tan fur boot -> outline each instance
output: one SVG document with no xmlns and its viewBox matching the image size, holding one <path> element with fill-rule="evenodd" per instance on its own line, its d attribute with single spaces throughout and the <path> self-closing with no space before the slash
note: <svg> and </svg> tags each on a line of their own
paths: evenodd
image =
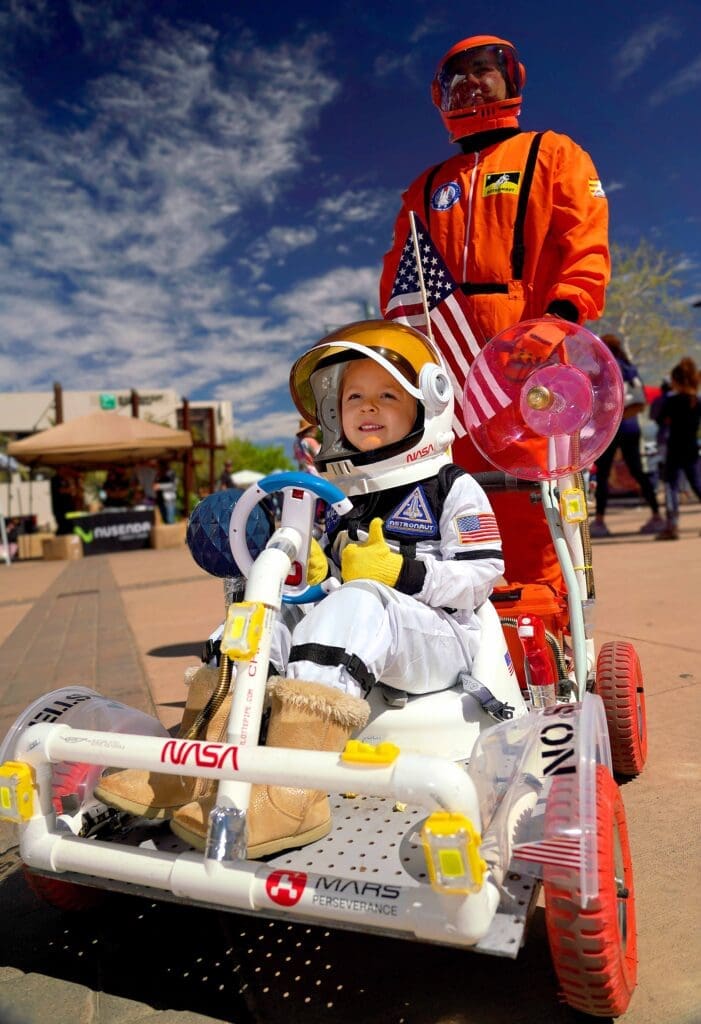
<svg viewBox="0 0 701 1024">
<path fill-rule="evenodd" d="M 340 752 L 351 734 L 364 726 L 370 712 L 366 701 L 349 695 L 340 690 L 317 683 L 273 677 L 269 682 L 272 706 L 266 746 Z M 331 829 L 331 815 L 327 794 L 319 791 L 277 786 L 253 785 L 247 818 L 248 836 L 247 857 L 254 859 L 310 843 L 324 837 Z M 174 833 L 198 849 L 205 850 L 209 814 L 214 805 L 216 785 L 212 783 L 203 797 L 183 807 L 172 816 L 171 828 Z"/>
<path fill-rule="evenodd" d="M 139 769 L 124 769 L 103 777 L 94 791 L 96 797 L 108 805 L 139 816 L 155 819 L 167 819 L 176 809 L 193 800 L 198 795 L 197 778 L 158 773 Z M 220 676 L 220 669 L 203 666 L 186 670 L 186 682 L 189 678 L 187 702 L 177 736 L 181 738 L 203 738 L 217 741 L 225 729 L 231 702 L 231 688 L 218 707 L 206 707 L 215 694 Z"/>
</svg>

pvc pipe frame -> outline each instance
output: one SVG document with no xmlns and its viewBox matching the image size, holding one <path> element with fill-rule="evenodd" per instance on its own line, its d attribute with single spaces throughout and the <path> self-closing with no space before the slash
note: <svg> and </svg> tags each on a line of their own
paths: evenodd
<svg viewBox="0 0 701 1024">
<path fill-rule="evenodd" d="M 566 585 L 574 662 L 575 679 L 577 687 L 577 701 L 581 702 L 586 692 L 587 672 L 587 660 L 586 637 L 583 614 L 580 582 L 575 569 L 560 515 L 556 490 L 558 481 L 546 481 L 541 483 L 541 495 L 545 514 Z"/>
<path fill-rule="evenodd" d="M 338 754 L 149 737 L 74 729 L 66 725 L 36 724 L 20 736 L 15 757 L 36 769 L 35 815 L 20 826 L 20 855 L 28 866 L 56 873 L 73 872 L 172 892 L 177 897 L 235 909 L 273 913 L 286 912 L 330 925 L 339 920 L 357 925 L 362 914 L 362 928 L 413 933 L 419 939 L 468 946 L 478 942 L 488 931 L 499 904 L 499 891 L 488 873 L 479 892 L 468 895 L 443 893 L 426 886 L 371 884 L 363 880 L 285 871 L 251 861 L 217 862 L 193 851 L 179 854 L 136 848 L 55 831 L 55 817 L 51 802 L 51 762 L 69 761 L 139 768 L 153 771 L 246 783 L 263 783 L 375 795 L 425 807 L 465 814 L 478 831 L 482 831 L 477 794 L 470 777 L 456 764 L 443 758 L 401 753 L 389 766 L 355 766 L 342 763 Z M 286 886 L 297 887 L 294 902 L 284 891 Z"/>
</svg>

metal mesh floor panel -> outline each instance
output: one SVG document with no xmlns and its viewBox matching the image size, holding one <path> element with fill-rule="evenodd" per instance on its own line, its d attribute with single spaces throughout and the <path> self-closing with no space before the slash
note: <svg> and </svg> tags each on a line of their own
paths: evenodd
<svg viewBox="0 0 701 1024">
<path fill-rule="evenodd" d="M 430 884 L 419 832 L 427 813 L 423 808 L 400 805 L 384 798 L 356 795 L 335 795 L 330 798 L 332 817 L 332 831 L 319 842 L 265 859 L 269 867 L 405 887 L 422 887 Z M 477 951 L 514 958 L 523 943 L 526 925 L 540 886 L 532 877 L 510 872 L 502 887 L 500 906 L 488 934 L 474 947 Z M 167 824 L 132 820 L 120 835 L 112 835 L 111 842 L 179 854 L 190 848 L 171 832 Z M 91 879 L 68 873 L 63 878 L 152 897 L 155 892 L 146 886 Z M 168 892 L 160 892 L 157 898 L 177 902 L 186 902 Z M 385 928 L 372 928 L 377 932 L 404 938 L 411 937 Z M 281 916 L 302 921 L 292 911 Z M 351 924 L 338 922 L 335 927 L 354 928 Z"/>
<path fill-rule="evenodd" d="M 426 815 L 423 809 L 394 805 L 387 799 L 363 796 L 331 797 L 332 830 L 323 840 L 298 850 L 288 851 L 268 861 L 278 867 L 349 877 L 362 876 L 373 881 L 403 885 L 428 884 L 428 875 L 419 836 L 420 830 Z"/>
</svg>

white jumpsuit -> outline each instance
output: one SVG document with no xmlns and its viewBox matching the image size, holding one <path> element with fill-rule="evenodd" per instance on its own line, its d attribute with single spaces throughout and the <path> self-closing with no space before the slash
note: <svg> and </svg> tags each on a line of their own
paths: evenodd
<svg viewBox="0 0 701 1024">
<path fill-rule="evenodd" d="M 298 610 L 284 614 L 275 631 L 271 661 L 290 678 L 322 682 L 360 697 L 376 681 L 417 695 L 453 686 L 460 671 L 470 668 L 480 640 L 480 627 L 475 611 L 489 596 L 494 584 L 503 572 L 501 542 L 491 506 L 482 488 L 467 474 L 458 475 L 442 500 L 425 480 L 392 492 L 392 503 L 400 496 L 395 508 L 384 516 L 386 539 L 393 551 L 401 551 L 398 537 L 405 533 L 425 571 L 422 586 L 411 595 L 370 579 L 349 581 L 300 616 Z M 333 544 L 326 548 L 340 576 L 341 552 L 349 540 L 345 517 L 332 529 Z M 378 509 L 376 505 L 359 524 L 356 543 L 367 539 L 367 525 Z"/>
</svg>

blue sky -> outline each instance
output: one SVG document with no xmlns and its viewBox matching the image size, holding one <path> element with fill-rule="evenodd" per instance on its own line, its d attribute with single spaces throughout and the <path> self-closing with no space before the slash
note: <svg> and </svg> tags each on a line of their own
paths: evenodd
<svg viewBox="0 0 701 1024">
<path fill-rule="evenodd" d="M 609 197 L 612 240 L 635 245 L 643 237 L 678 257 L 687 297 L 701 297 L 701 16 L 695 0 L 658 7 L 649 15 L 638 2 L 571 4 L 540 2 L 503 3 L 493 10 L 440 2 L 337 0 L 333 3 L 290 1 L 282 11 L 272 4 L 220 0 L 0 0 L 0 269 L 0 390 L 47 390 L 57 380 L 67 389 L 172 387 L 191 399 L 214 397 L 233 400 L 236 431 L 258 443 L 288 442 L 298 420 L 286 390 L 289 367 L 296 356 L 329 328 L 364 316 L 377 306 L 377 281 L 402 190 L 418 172 L 452 152 L 428 89 L 438 59 L 455 41 L 474 33 L 494 33 L 514 41 L 528 70 L 521 126 L 568 133 L 591 153 Z"/>
</svg>

